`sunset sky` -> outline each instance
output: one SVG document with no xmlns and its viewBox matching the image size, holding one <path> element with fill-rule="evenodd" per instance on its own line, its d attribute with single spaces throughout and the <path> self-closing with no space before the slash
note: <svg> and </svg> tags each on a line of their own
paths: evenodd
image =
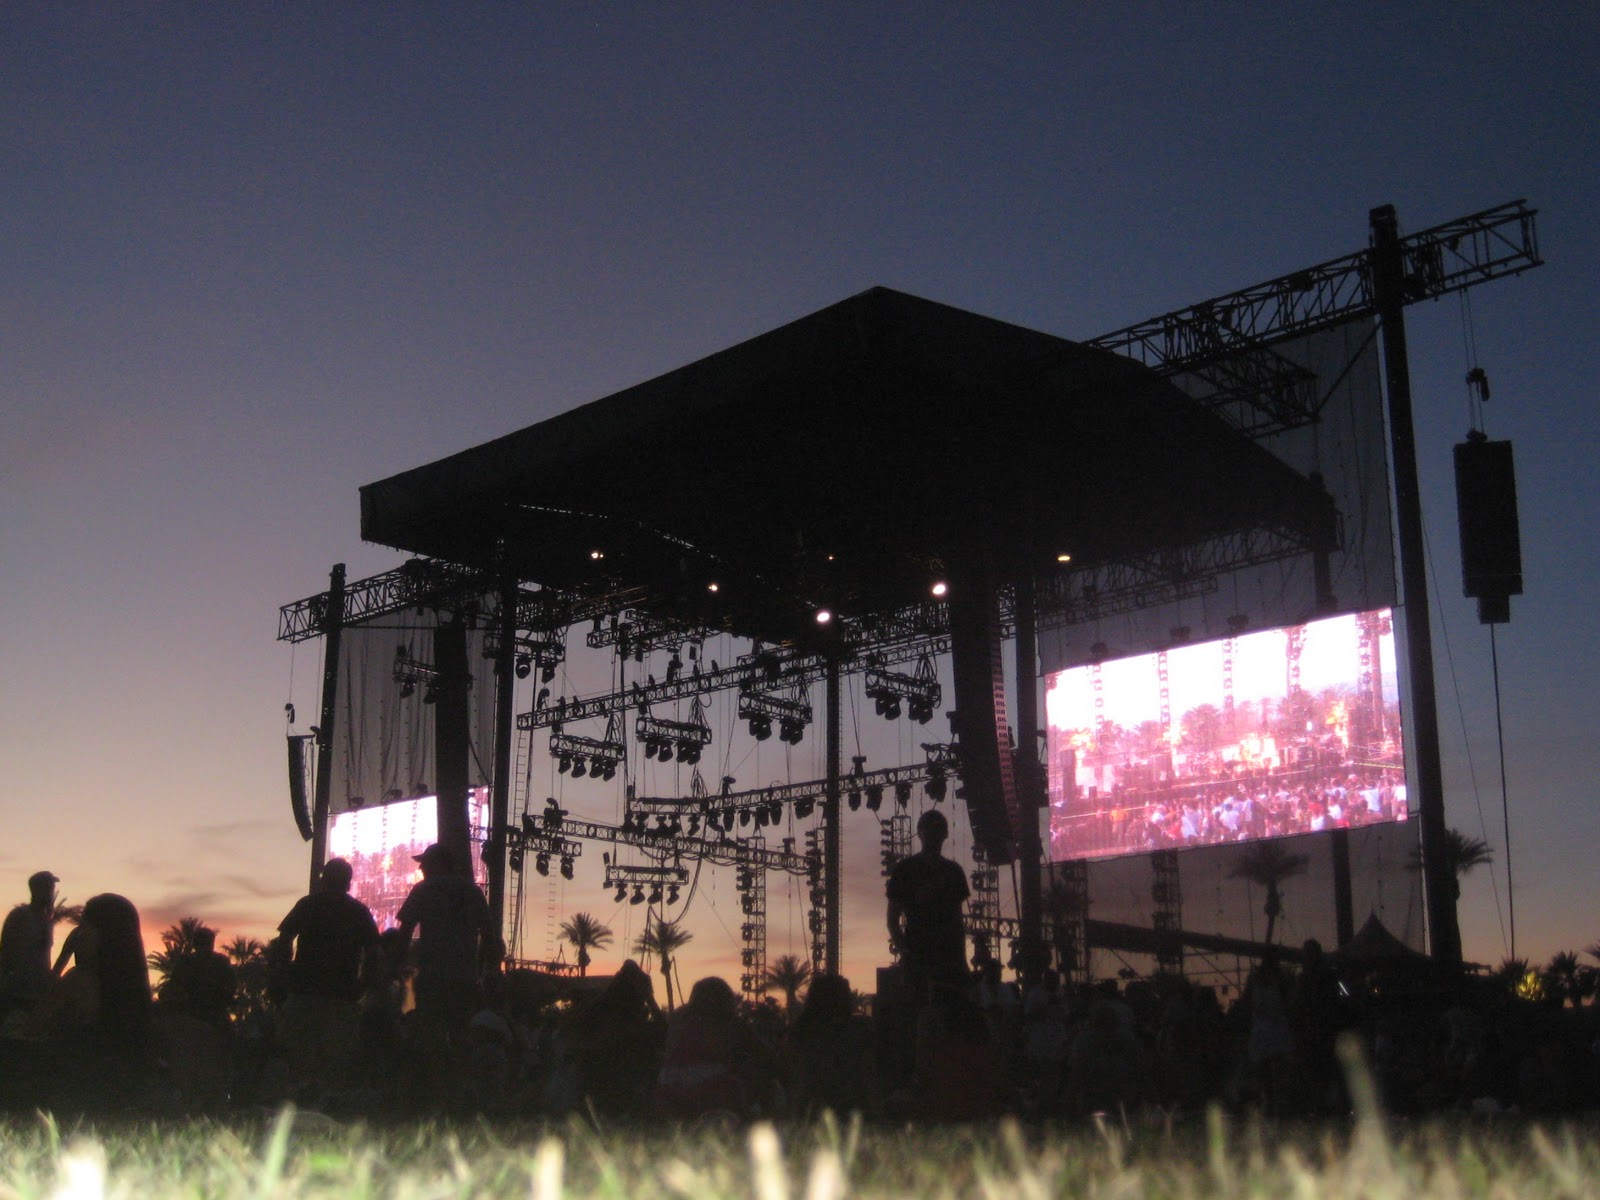
<svg viewBox="0 0 1600 1200">
<path fill-rule="evenodd" d="M 0 257 L 6 285 L 0 300 L 0 895 L 24 900 L 27 874 L 48 866 L 71 901 L 111 889 L 135 900 L 149 930 L 194 914 L 232 934 L 266 935 L 304 888 L 306 851 L 289 816 L 282 705 L 315 712 L 318 650 L 275 642 L 278 606 L 323 589 L 335 561 L 356 579 L 399 565 L 400 555 L 359 541 L 357 488 L 594 400 L 879 284 L 1067 338 L 1083 338 L 1365 247 L 1369 208 L 1391 202 L 1410 231 L 1523 197 L 1538 209 L 1543 268 L 1407 311 L 1431 575 L 1449 823 L 1496 846 L 1496 873 L 1469 877 L 1460 908 L 1468 958 L 1503 957 L 1504 863 L 1488 636 L 1460 589 L 1450 451 L 1467 430 L 1466 369 L 1481 363 L 1493 387 L 1486 428 L 1516 445 L 1526 588 L 1498 642 L 1521 953 L 1537 958 L 1600 940 L 1600 913 L 1588 900 L 1600 835 L 1596 717 L 1597 344 L 1600 19 L 1593 5 L 756 5 L 10 5 L 0 14 Z M 874 827 L 854 824 L 846 971 L 863 990 L 885 955 Z M 703 885 L 682 975 L 737 971 L 737 909 L 730 879 Z M 639 921 L 600 892 L 598 845 L 572 884 L 529 909 L 530 955 L 544 956 L 551 915 L 590 909 L 629 940 Z M 770 744 L 739 766 L 740 786 L 816 777 L 819 738 L 811 735 L 786 764 Z M 773 880 L 770 954 L 804 950 L 804 889 Z M 883 765 L 932 733 L 882 729 L 868 710 L 858 724 Z M 610 820 L 616 799 L 569 783 L 573 807 Z"/>
</svg>

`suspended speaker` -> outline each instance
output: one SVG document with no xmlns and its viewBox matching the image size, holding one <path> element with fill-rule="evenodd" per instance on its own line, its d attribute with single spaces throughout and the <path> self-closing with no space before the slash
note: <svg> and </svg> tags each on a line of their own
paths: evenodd
<svg viewBox="0 0 1600 1200">
<path fill-rule="evenodd" d="M 1522 594 L 1520 541 L 1512 447 L 1509 441 L 1490 442 L 1481 432 L 1473 431 L 1465 442 L 1454 446 L 1455 470 L 1464 594 L 1479 600 L 1479 617 L 1481 623 L 1503 623 L 1510 620 L 1509 596 Z"/>
<path fill-rule="evenodd" d="M 307 792 L 307 774 L 305 744 L 312 739 L 307 735 L 289 735 L 287 739 L 290 794 L 292 810 L 295 822 L 303 840 L 310 841 L 313 837 L 313 827 L 308 805 Z"/>
<path fill-rule="evenodd" d="M 1015 860 L 1022 823 L 1006 709 L 998 599 L 993 588 L 982 577 L 963 582 L 958 598 L 948 604 L 952 665 L 956 698 L 955 727 L 961 777 L 974 839 L 989 863 L 1009 863 Z"/>
</svg>

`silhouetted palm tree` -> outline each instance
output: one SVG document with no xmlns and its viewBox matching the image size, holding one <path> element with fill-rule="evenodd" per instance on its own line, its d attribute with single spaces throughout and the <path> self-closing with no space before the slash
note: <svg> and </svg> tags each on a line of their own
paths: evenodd
<svg viewBox="0 0 1600 1200">
<path fill-rule="evenodd" d="M 580 976 L 584 976 L 591 961 L 589 949 L 604 949 L 612 943 L 613 931 L 590 914 L 581 911 L 560 925 L 560 938 L 574 946 L 577 954 L 577 963 Z"/>
<path fill-rule="evenodd" d="M 64 898 L 58 897 L 51 914 L 50 922 L 52 927 L 64 921 L 76 926 L 81 920 L 84 908 L 82 904 L 71 905 L 66 903 Z"/>
<path fill-rule="evenodd" d="M 1564 951 L 1556 953 L 1546 966 L 1543 973 L 1546 981 L 1546 986 L 1558 1005 L 1563 1001 L 1570 1000 L 1573 1007 L 1580 1007 L 1586 988 L 1585 970 L 1581 965 L 1576 951 Z"/>
<path fill-rule="evenodd" d="M 1449 868 L 1452 882 L 1453 899 L 1460 900 L 1460 879 L 1473 868 L 1493 861 L 1493 852 L 1488 843 L 1480 839 L 1470 837 L 1453 828 L 1447 828 L 1444 833 L 1445 864 Z M 1408 861 L 1408 869 L 1420 871 L 1422 863 L 1421 847 L 1416 847 L 1411 851 Z"/>
<path fill-rule="evenodd" d="M 652 921 L 648 919 L 644 930 L 635 940 L 633 950 L 636 954 L 658 957 L 665 981 L 669 1012 L 675 1008 L 674 992 L 671 969 L 674 953 L 691 940 L 693 935 L 681 929 L 676 921 L 668 921 L 658 917 Z"/>
<path fill-rule="evenodd" d="M 222 947 L 222 951 L 235 969 L 236 995 L 233 1008 L 240 1019 L 266 1011 L 269 976 L 268 947 L 258 939 L 239 935 Z"/>
<path fill-rule="evenodd" d="M 184 917 L 161 933 L 163 950 L 148 954 L 148 966 L 162 977 L 163 983 L 171 978 L 173 969 L 185 958 L 198 950 L 204 933 L 215 933 L 198 917 Z M 157 984 L 158 994 L 162 984 Z"/>
<path fill-rule="evenodd" d="M 1272 945 L 1277 919 L 1282 912 L 1281 881 L 1303 873 L 1309 864 L 1308 856 L 1288 852 L 1279 841 L 1260 841 L 1252 843 L 1242 852 L 1229 873 L 1231 878 L 1242 878 L 1267 889 L 1264 910 L 1267 920 L 1265 940 L 1268 945 Z"/>
<path fill-rule="evenodd" d="M 784 993 L 786 1016 L 792 1021 L 799 991 L 812 977 L 811 963 L 795 955 L 787 954 L 781 956 L 768 966 L 763 979 L 763 991 L 768 992 L 780 990 Z"/>
</svg>

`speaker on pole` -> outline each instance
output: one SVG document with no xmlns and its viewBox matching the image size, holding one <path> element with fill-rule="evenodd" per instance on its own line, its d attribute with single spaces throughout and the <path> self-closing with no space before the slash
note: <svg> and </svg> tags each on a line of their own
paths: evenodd
<svg viewBox="0 0 1600 1200">
<path fill-rule="evenodd" d="M 308 801 L 305 744 L 312 739 L 309 735 L 289 735 L 287 739 L 289 778 L 291 805 L 296 825 L 304 841 L 312 840 L 314 831 Z"/>
<path fill-rule="evenodd" d="M 1477 599 L 1481 624 L 1508 623 L 1510 616 L 1509 596 L 1522 594 L 1520 540 L 1512 448 L 1510 441 L 1489 441 L 1483 433 L 1474 430 L 1464 442 L 1454 446 L 1456 483 L 1464 594 Z"/>
</svg>

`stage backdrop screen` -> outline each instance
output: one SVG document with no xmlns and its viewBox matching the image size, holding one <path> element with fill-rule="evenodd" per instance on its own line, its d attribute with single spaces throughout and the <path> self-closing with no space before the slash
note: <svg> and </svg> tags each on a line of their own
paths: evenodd
<svg viewBox="0 0 1600 1200">
<path fill-rule="evenodd" d="M 370 908 L 381 930 L 395 925 L 395 914 L 413 886 L 423 877 L 414 857 L 437 840 L 437 801 L 431 794 L 418 799 L 400 800 L 339 813 L 331 820 L 328 838 L 328 856 L 347 859 L 353 866 L 352 894 Z M 487 884 L 487 869 L 480 852 L 489 818 L 488 788 L 470 788 L 468 796 L 473 875 L 480 888 Z"/>
<path fill-rule="evenodd" d="M 1392 612 L 1384 608 L 1062 670 L 1046 678 L 1051 859 L 1065 861 L 1253 840 L 1408 819 Z"/>
</svg>

